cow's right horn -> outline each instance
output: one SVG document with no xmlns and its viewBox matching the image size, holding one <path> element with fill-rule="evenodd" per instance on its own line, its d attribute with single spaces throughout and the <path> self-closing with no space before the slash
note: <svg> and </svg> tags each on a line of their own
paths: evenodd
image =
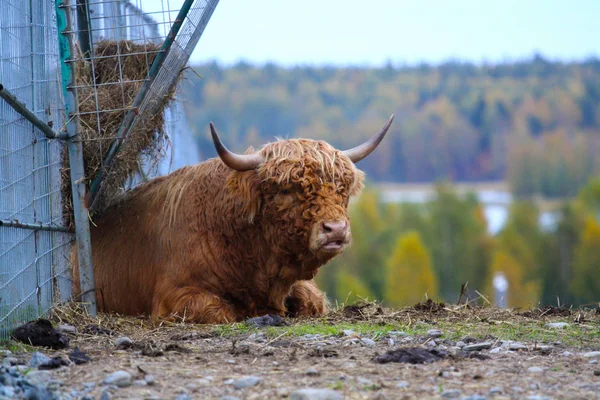
<svg viewBox="0 0 600 400">
<path fill-rule="evenodd" d="M 384 137 L 389 129 L 391 125 L 394 118 L 394 114 L 392 114 L 389 119 L 380 132 L 367 141 L 360 145 L 348 150 L 342 151 L 353 163 L 357 163 L 359 161 L 363 159 L 371 153 L 377 147 Z"/>
<path fill-rule="evenodd" d="M 243 155 L 239 155 L 228 150 L 221 142 L 214 126 L 211 121 L 210 126 L 212 139 L 217 152 L 222 161 L 229 167 L 238 171 L 245 171 L 254 169 L 264 162 L 264 158 L 260 154 Z"/>
</svg>

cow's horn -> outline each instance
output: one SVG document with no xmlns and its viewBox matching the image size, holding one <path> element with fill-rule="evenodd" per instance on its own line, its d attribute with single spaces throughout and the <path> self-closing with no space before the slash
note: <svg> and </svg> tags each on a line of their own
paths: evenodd
<svg viewBox="0 0 600 400">
<path fill-rule="evenodd" d="M 210 126 L 212 139 L 217 152 L 222 161 L 229 167 L 238 171 L 245 171 L 254 169 L 264 162 L 264 160 L 262 156 L 258 154 L 244 155 L 239 155 L 228 150 L 221 142 L 214 126 L 211 121 Z"/>
<path fill-rule="evenodd" d="M 344 154 L 349 157 L 352 162 L 356 163 L 368 156 L 379 144 L 382 140 L 386 134 L 390 127 L 394 118 L 394 114 L 392 114 L 387 122 L 379 133 L 367 141 L 360 145 L 348 150 L 343 151 L 343 155 Z"/>
</svg>

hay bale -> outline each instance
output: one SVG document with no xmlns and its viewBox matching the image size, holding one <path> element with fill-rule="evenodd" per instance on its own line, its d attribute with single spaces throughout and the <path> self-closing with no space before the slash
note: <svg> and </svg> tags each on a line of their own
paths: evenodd
<svg viewBox="0 0 600 400">
<path fill-rule="evenodd" d="M 75 69 L 80 117 L 80 131 L 83 141 L 85 176 L 88 189 L 91 182 L 103 165 L 103 161 L 114 138 L 123 120 L 145 80 L 153 61 L 160 50 L 160 45 L 150 43 L 139 44 L 126 40 L 119 41 L 100 41 L 94 49 L 94 63 L 79 58 L 75 65 Z M 114 199 L 123 193 L 126 181 L 138 171 L 140 159 L 144 155 L 149 155 L 158 160 L 164 156 L 164 145 L 167 140 L 164 127 L 164 109 L 173 98 L 175 87 L 161 100 L 157 112 L 139 119 L 118 152 L 108 173 L 104 178 L 103 191 L 94 212 L 100 213 L 108 207 Z M 70 177 L 67 150 L 63 151 L 62 183 L 63 213 L 67 227 L 74 227 Z"/>
</svg>

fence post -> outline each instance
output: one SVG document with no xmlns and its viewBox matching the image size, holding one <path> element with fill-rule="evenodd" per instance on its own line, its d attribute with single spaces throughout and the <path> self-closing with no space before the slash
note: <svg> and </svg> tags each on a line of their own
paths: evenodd
<svg viewBox="0 0 600 400">
<path fill-rule="evenodd" d="M 71 62 L 74 51 L 72 22 L 69 7 L 69 0 L 62 0 L 57 2 L 57 20 L 59 35 L 59 47 L 62 67 L 63 91 L 65 98 L 65 106 L 68 122 L 66 127 L 69 138 L 67 142 L 70 168 L 77 248 L 78 256 L 79 276 L 83 303 L 89 313 L 95 317 L 97 311 L 93 269 L 91 253 L 91 243 L 88 213 L 88 206 L 86 202 L 86 190 L 83 157 L 83 148 L 79 128 L 79 121 L 78 98 L 75 79 L 76 79 Z"/>
</svg>

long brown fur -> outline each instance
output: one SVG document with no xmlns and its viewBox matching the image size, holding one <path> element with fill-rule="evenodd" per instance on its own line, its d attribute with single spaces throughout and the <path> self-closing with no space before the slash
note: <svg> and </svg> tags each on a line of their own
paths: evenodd
<svg viewBox="0 0 600 400">
<path fill-rule="evenodd" d="M 217 323 L 237 321 L 253 316 L 267 314 L 320 315 L 326 311 L 325 297 L 312 280 L 319 268 L 337 254 L 319 252 L 315 228 L 325 221 L 348 221 L 347 209 L 350 196 L 359 193 L 362 188 L 363 175 L 347 157 L 326 142 L 303 139 L 291 139 L 267 144 L 260 151 L 266 161 L 256 169 L 243 172 L 231 170 L 218 158 L 180 169 L 167 176 L 157 178 L 127 193 L 96 220 L 92 232 L 93 262 L 99 309 L 126 314 L 150 314 L 154 320 L 178 315 L 188 321 L 204 323 Z M 73 257 L 75 293 L 80 293 L 75 247 Z"/>
</svg>

